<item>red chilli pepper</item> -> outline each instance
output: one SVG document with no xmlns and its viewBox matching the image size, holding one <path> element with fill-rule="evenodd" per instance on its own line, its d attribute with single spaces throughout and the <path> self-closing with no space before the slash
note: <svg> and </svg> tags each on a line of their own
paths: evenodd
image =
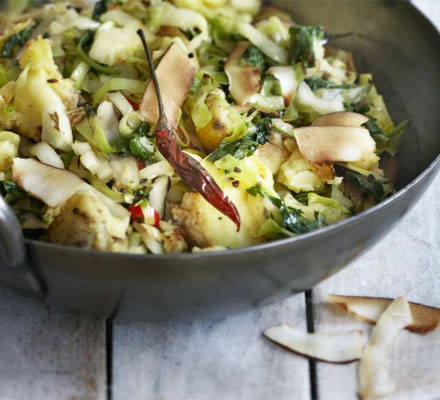
<svg viewBox="0 0 440 400">
<path fill-rule="evenodd" d="M 141 206 L 137 206 L 133 205 L 128 209 L 131 214 L 131 222 L 137 222 L 141 223 L 144 222 L 144 214 Z"/>
<path fill-rule="evenodd" d="M 241 222 L 238 210 L 228 197 L 222 190 L 204 167 L 193 158 L 182 151 L 174 133 L 167 120 L 164 108 L 157 77 L 149 48 L 146 42 L 144 34 L 142 30 L 137 31 L 143 43 L 149 64 L 158 100 L 160 115 L 158 123 L 156 127 L 156 144 L 160 153 L 165 157 L 185 183 L 195 191 L 199 192 L 210 204 L 233 221 L 237 227 L 237 232 L 240 230 Z"/>
<path fill-rule="evenodd" d="M 154 212 L 154 218 L 155 220 L 154 227 L 159 228 L 160 228 L 160 217 L 157 211 L 155 209 Z"/>
<path fill-rule="evenodd" d="M 169 129 L 163 130 L 156 131 L 156 144 L 160 152 L 170 163 L 184 182 L 194 190 L 198 192 L 212 205 L 218 210 L 232 220 L 237 226 L 237 232 L 240 228 L 240 218 L 236 207 L 224 193 L 211 176 L 195 159 L 182 151 L 178 143 L 174 134 Z"/>
<path fill-rule="evenodd" d="M 139 109 L 139 105 L 129 98 L 127 97 L 125 97 L 126 99 L 132 107 L 134 111 L 138 111 Z"/>
<path fill-rule="evenodd" d="M 146 168 L 146 164 L 144 162 L 140 161 L 138 161 L 137 164 L 137 166 L 139 170 L 144 170 L 142 169 Z"/>
</svg>

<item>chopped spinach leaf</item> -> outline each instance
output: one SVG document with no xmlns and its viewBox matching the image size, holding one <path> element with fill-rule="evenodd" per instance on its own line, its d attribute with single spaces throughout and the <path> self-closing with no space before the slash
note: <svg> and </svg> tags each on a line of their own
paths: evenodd
<svg viewBox="0 0 440 400">
<path fill-rule="evenodd" d="M 253 155 L 257 149 L 259 144 L 250 136 L 246 136 L 242 138 L 231 142 L 222 142 L 213 153 L 209 156 L 208 160 L 213 163 L 219 160 L 229 154 L 235 158 L 240 160 L 246 157 Z"/>
<path fill-rule="evenodd" d="M 130 152 L 141 161 L 149 161 L 153 155 L 155 153 L 152 153 L 145 148 L 142 144 L 140 140 L 140 136 L 136 135 L 130 140 Z"/>
<path fill-rule="evenodd" d="M 8 203 L 13 204 L 18 200 L 25 199 L 29 199 L 30 203 L 29 206 L 31 211 L 37 214 L 41 214 L 45 208 L 45 204 L 40 200 L 33 197 L 14 182 L 12 181 L 0 181 L 0 192 L 5 198 Z"/>
<path fill-rule="evenodd" d="M 16 48 L 20 48 L 24 46 L 32 34 L 33 30 L 33 27 L 28 27 L 17 33 L 9 37 L 5 43 L 2 50 L 0 54 L 2 58 L 11 58 L 14 56 Z"/>
<path fill-rule="evenodd" d="M 269 199 L 275 207 L 279 208 L 281 215 L 281 223 L 277 224 L 287 233 L 296 234 L 306 233 L 328 225 L 325 219 L 320 213 L 316 212 L 314 213 L 315 219 L 313 220 L 306 218 L 301 210 L 288 207 L 284 201 L 268 194 L 259 186 L 254 186 L 247 190 L 252 196 L 256 196 L 258 194 Z"/>
<path fill-rule="evenodd" d="M 402 135 L 409 122 L 408 119 L 402 122 L 388 132 L 386 132 L 378 126 L 376 118 L 371 117 L 363 126 L 367 128 L 375 141 L 377 146 L 378 153 L 389 152 L 390 154 L 394 154 L 397 148 L 400 138 Z"/>
<path fill-rule="evenodd" d="M 249 135 L 231 142 L 223 141 L 212 154 L 207 158 L 211 162 L 215 162 L 229 154 L 235 158 L 240 160 L 246 157 L 253 155 L 258 148 L 258 146 L 268 142 L 271 134 L 271 122 L 270 118 L 267 117 L 258 119 L 249 130 Z"/>
<path fill-rule="evenodd" d="M 294 197 L 296 200 L 305 205 L 308 205 L 308 192 L 301 192 L 296 194 L 295 193 Z"/>
<path fill-rule="evenodd" d="M 154 153 L 150 151 L 143 145 L 141 139 L 146 136 L 149 131 L 149 125 L 144 121 L 139 127 L 132 135 L 125 137 L 121 139 L 116 143 L 116 147 L 119 152 L 125 154 L 131 154 L 141 161 L 146 162 L 150 162 L 154 154 Z"/>
<path fill-rule="evenodd" d="M 180 29 L 183 34 L 190 40 L 194 39 L 194 38 L 200 34 L 200 33 L 201 32 L 194 28 L 188 28 L 184 29 Z"/>
<path fill-rule="evenodd" d="M 322 88 L 327 88 L 331 89 L 335 88 L 344 89 L 349 89 L 354 87 L 354 85 L 345 83 L 347 84 L 338 85 L 328 80 L 321 78 L 315 77 L 311 77 L 306 79 L 305 80 L 305 81 L 312 90 L 316 90 Z"/>
<path fill-rule="evenodd" d="M 137 129 L 136 132 L 138 134 L 141 136 L 146 136 L 149 134 L 151 126 L 145 121 L 143 121 Z"/>
<path fill-rule="evenodd" d="M 348 102 L 344 103 L 344 107 L 345 111 L 355 112 L 358 113 L 365 114 L 369 112 L 370 110 L 370 106 L 366 103 L 362 101 L 358 102 Z"/>
<path fill-rule="evenodd" d="M 261 72 L 264 72 L 265 68 L 265 59 L 264 55 L 259 48 L 255 46 L 251 43 L 247 48 L 243 54 L 243 59 L 248 62 L 254 66 L 259 68 Z"/>
<path fill-rule="evenodd" d="M 305 26 L 295 25 L 290 28 L 291 40 L 289 55 L 289 62 L 293 64 L 300 61 L 305 67 L 313 67 L 315 64 L 315 48 L 318 43 L 324 40 L 324 30 L 322 26 Z"/>
<path fill-rule="evenodd" d="M 15 199 L 23 198 L 28 197 L 28 194 L 19 186 L 14 182 L 12 181 L 0 181 L 0 190 L 2 195 L 5 196 L 8 194 L 12 195 Z"/>
<path fill-rule="evenodd" d="M 391 183 L 387 178 L 383 177 L 379 178 L 374 176 L 374 174 L 364 175 L 358 172 L 352 170 L 340 164 L 335 164 L 334 166 L 337 175 L 342 176 L 349 182 L 357 186 L 362 189 L 373 197 L 376 202 L 380 202 L 386 199 L 392 192 L 386 191 L 383 185 L 388 185 L 392 187 Z"/>
<path fill-rule="evenodd" d="M 262 145 L 268 142 L 272 131 L 272 123 L 270 118 L 268 117 L 264 117 L 259 119 L 254 122 L 254 126 L 249 130 L 254 137 L 254 138 L 257 143 Z"/>
<path fill-rule="evenodd" d="M 292 208 L 285 207 L 282 209 L 283 217 L 283 224 L 284 228 L 293 233 L 299 234 L 308 232 L 316 230 L 323 227 L 327 226 L 327 223 L 324 217 L 321 213 L 317 212 L 314 213 L 315 220 L 310 220 L 306 218 L 301 210 Z"/>
<path fill-rule="evenodd" d="M 96 1 L 94 8 L 92 18 L 97 21 L 100 21 L 100 17 L 105 13 L 108 11 L 109 6 L 115 2 L 115 0 L 101 0 L 97 2 Z M 116 2 L 119 4 L 119 1 Z"/>
</svg>

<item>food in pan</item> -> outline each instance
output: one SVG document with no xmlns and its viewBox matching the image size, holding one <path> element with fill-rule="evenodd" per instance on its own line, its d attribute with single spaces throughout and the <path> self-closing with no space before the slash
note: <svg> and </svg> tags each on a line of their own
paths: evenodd
<svg viewBox="0 0 440 400">
<path fill-rule="evenodd" d="M 51 3 L 40 8 L 2 14 L 0 44 L 0 189 L 16 213 L 27 236 L 55 243 L 105 251 L 158 254 L 238 248 L 306 233 L 346 219 L 386 199 L 395 191 L 391 180 L 386 177 L 379 163 L 382 156 L 394 157 L 407 122 L 394 125 L 370 74 L 357 72 L 351 54 L 331 47 L 331 35 L 324 27 L 298 25 L 290 15 L 256 1 L 216 0 L 183 0 L 146 2 L 139 0 L 103 0 L 87 5 L 79 1 Z M 140 33 L 152 53 L 167 130 L 160 130 L 158 98 Z"/>
</svg>

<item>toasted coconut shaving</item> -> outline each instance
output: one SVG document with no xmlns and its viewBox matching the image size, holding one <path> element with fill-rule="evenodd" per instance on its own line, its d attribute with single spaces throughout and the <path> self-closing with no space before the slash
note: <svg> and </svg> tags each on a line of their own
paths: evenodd
<svg viewBox="0 0 440 400">
<path fill-rule="evenodd" d="M 404 297 L 398 297 L 387 307 L 385 311 L 380 317 L 372 333 L 370 341 L 363 352 L 359 367 L 359 378 L 360 382 L 359 397 L 364 400 L 371 399 L 389 394 L 396 390 L 396 386 L 390 376 L 386 367 L 388 355 L 388 348 L 400 330 L 412 323 L 412 318 L 410 309 L 408 303 Z"/>
<path fill-rule="evenodd" d="M 375 149 L 375 143 L 367 129 L 363 127 L 331 126 L 311 126 L 309 127 L 303 127 L 295 129 L 295 135 L 301 154 L 312 163 L 333 162 L 352 162 L 365 160 L 374 155 Z"/>
<path fill-rule="evenodd" d="M 230 55 L 225 65 L 225 72 L 229 79 L 229 83 L 230 93 L 239 106 L 243 106 L 246 105 L 254 94 L 258 93 L 261 87 L 261 74 L 259 68 L 242 62 L 242 57 L 250 43 L 246 42 L 238 42 L 234 51 Z"/>
<path fill-rule="evenodd" d="M 178 113 L 180 108 L 187 97 L 190 88 L 193 82 L 195 74 L 195 69 L 188 57 L 177 43 L 173 43 L 162 58 L 156 70 L 167 117 L 171 125 L 175 128 L 177 124 Z M 147 88 L 140 106 L 140 112 L 148 121 L 155 124 L 158 120 L 159 116 L 159 111 L 157 99 L 154 87 L 151 80 Z"/>
<path fill-rule="evenodd" d="M 299 85 L 296 75 L 295 71 L 293 67 L 287 66 L 276 66 L 268 69 L 266 73 L 271 75 L 275 77 L 279 81 L 282 93 L 286 106 L 290 105 L 294 98 Z"/>
<path fill-rule="evenodd" d="M 280 326 L 267 329 L 264 333 L 269 339 L 293 351 L 309 358 L 334 363 L 348 363 L 359 359 L 362 353 L 362 332 L 355 330 L 338 334 L 309 333 L 293 329 L 290 325 L 285 324 Z"/>
<path fill-rule="evenodd" d="M 53 167 L 39 162 L 33 159 L 25 159 L 15 158 L 12 169 L 14 182 L 25 190 L 51 207 L 56 207 L 68 200 L 74 193 L 84 186 L 82 179 L 75 174 L 69 171 Z"/>
<path fill-rule="evenodd" d="M 368 122 L 369 118 L 361 114 L 352 112 L 345 112 L 336 112 L 323 115 L 315 119 L 312 125 L 315 126 L 336 126 L 359 127 Z"/>
<path fill-rule="evenodd" d="M 346 310 L 349 314 L 353 315 L 362 320 L 371 324 L 375 324 L 378 320 L 380 316 L 391 303 L 394 300 L 387 298 L 361 297 L 351 296 L 328 295 L 326 300 L 331 303 Z M 408 330 L 416 333 L 425 334 L 430 332 L 440 325 L 440 309 L 433 307 L 410 302 L 410 307 L 413 319 L 412 323 L 405 328 Z"/>
</svg>

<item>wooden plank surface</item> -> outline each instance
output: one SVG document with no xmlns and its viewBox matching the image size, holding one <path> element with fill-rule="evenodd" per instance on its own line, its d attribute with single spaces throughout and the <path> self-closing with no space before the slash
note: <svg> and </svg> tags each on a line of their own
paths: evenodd
<svg viewBox="0 0 440 400">
<path fill-rule="evenodd" d="M 372 328 L 352 318 L 330 305 L 325 304 L 324 298 L 327 293 L 338 294 L 390 297 L 405 296 L 410 300 L 440 307 L 440 208 L 437 203 L 440 196 L 440 175 L 417 206 L 401 224 L 378 245 L 363 257 L 341 272 L 320 285 L 313 291 L 315 322 L 315 330 L 322 332 L 337 332 L 353 329 L 362 329 L 370 334 Z M 440 398 L 440 328 L 426 335 L 417 335 L 405 331 L 399 334 L 392 347 L 390 359 L 390 370 L 399 388 L 398 392 L 386 399 L 413 400 L 431 400 Z M 357 363 L 341 366 L 318 363 L 319 400 L 348 399 L 356 399 L 357 379 Z"/>
<path fill-rule="evenodd" d="M 391 297 L 403 295 L 410 300 L 440 307 L 440 209 L 438 201 L 440 197 L 440 176 L 438 176 L 428 192 L 412 212 L 387 238 L 354 264 L 337 275 L 317 287 L 313 292 L 316 330 L 328 332 L 350 329 L 362 329 L 369 333 L 372 329 L 324 303 L 324 296 L 329 293 Z M 399 388 L 398 392 L 385 399 L 414 400 L 431 400 L 440 399 L 440 328 L 425 336 L 412 334 L 406 331 L 399 335 L 391 350 L 390 369 Z M 356 399 L 357 380 L 357 364 L 341 366 L 319 363 L 317 367 L 319 400 L 348 399 Z M 440 0 L 414 0 L 414 4 L 440 29 Z"/>
<path fill-rule="evenodd" d="M 105 341 L 104 321 L 65 312 L 48 311 L 44 306 L 29 299 L 23 298 L 11 293 L 8 289 L 0 288 L 0 400 L 104 400 L 106 396 Z"/>
<path fill-rule="evenodd" d="M 310 398 L 308 361 L 283 350 L 262 337 L 262 332 L 267 328 L 290 320 L 301 329 L 306 329 L 304 294 L 299 294 L 282 303 L 249 313 L 230 317 L 219 321 L 186 323 L 116 323 L 114 327 L 113 380 L 113 400 L 180 400 L 184 399 L 199 400 L 213 399 L 218 400 L 260 400 L 271 399 L 282 400 L 286 399 L 304 400 Z"/>
</svg>

